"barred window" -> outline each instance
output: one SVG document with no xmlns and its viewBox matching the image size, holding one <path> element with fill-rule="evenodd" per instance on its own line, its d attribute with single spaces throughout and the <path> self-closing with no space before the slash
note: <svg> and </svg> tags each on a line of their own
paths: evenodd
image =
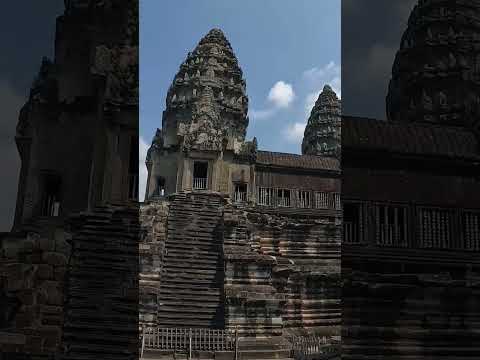
<svg viewBox="0 0 480 360">
<path fill-rule="evenodd" d="M 333 194 L 334 202 L 334 209 L 339 210 L 341 210 L 342 206 L 341 205 L 341 194 L 337 193 L 335 193 Z"/>
<path fill-rule="evenodd" d="M 405 206 L 379 205 L 374 205 L 375 227 L 375 235 L 377 245 L 390 246 L 407 246 L 407 209 Z"/>
<path fill-rule="evenodd" d="M 464 237 L 463 242 L 463 249 L 467 250 L 476 251 L 480 251 L 480 212 L 464 212 L 462 215 L 462 224 Z"/>
<path fill-rule="evenodd" d="M 241 183 L 236 183 L 238 184 L 234 184 L 234 202 L 239 203 L 246 202 L 247 200 L 247 184 Z"/>
<path fill-rule="evenodd" d="M 315 195 L 315 207 L 319 209 L 328 209 L 329 207 L 329 193 L 323 192 L 316 192 Z"/>
<path fill-rule="evenodd" d="M 258 203 L 259 205 L 272 206 L 274 205 L 274 189 L 270 188 L 263 187 L 259 187 L 258 190 Z"/>
<path fill-rule="evenodd" d="M 343 227 L 344 231 L 343 236 L 343 242 L 347 244 L 359 244 L 364 242 L 364 235 L 363 216 L 362 205 L 358 203 L 348 203 L 344 205 L 343 220 Z"/>
<path fill-rule="evenodd" d="M 287 189 L 278 189 L 277 192 L 277 200 L 278 206 L 285 207 L 290 207 L 291 205 L 291 190 Z"/>
<path fill-rule="evenodd" d="M 311 206 L 311 195 L 310 191 L 300 190 L 298 192 L 298 207 L 303 208 L 310 208 Z"/>
<path fill-rule="evenodd" d="M 452 247 L 452 237 L 453 239 L 452 228 L 453 215 L 452 210 L 435 208 L 419 208 L 419 215 L 420 231 L 419 246 L 422 248 L 426 248 L 447 249 Z"/>
</svg>

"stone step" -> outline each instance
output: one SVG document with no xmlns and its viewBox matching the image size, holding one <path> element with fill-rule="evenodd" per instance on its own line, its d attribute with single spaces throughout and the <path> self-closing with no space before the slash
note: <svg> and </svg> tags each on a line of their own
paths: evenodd
<svg viewBox="0 0 480 360">
<path fill-rule="evenodd" d="M 159 291 L 162 294 L 157 297 L 160 298 L 164 298 L 167 300 L 173 299 L 186 300 L 190 300 L 194 299 L 204 301 L 220 301 L 221 299 L 220 294 L 222 293 L 219 291 L 211 291 L 200 288 L 195 289 L 191 287 L 184 287 L 180 288 L 161 286 Z"/>
<path fill-rule="evenodd" d="M 198 296 L 203 294 L 206 295 L 217 295 L 219 296 L 221 292 L 219 288 L 214 288 L 203 285 L 198 286 L 192 285 L 187 286 L 189 287 L 184 287 L 180 285 L 171 284 L 162 282 L 160 287 L 160 291 L 165 293 L 172 292 L 179 295 L 179 296 L 189 294 Z"/>
<path fill-rule="evenodd" d="M 169 212 L 169 216 L 172 215 L 176 215 L 176 216 L 180 215 L 180 217 L 176 217 L 181 221 L 187 216 L 192 216 L 199 219 L 206 219 L 207 215 L 212 216 L 212 215 L 218 218 L 223 214 L 217 209 L 210 207 L 201 206 L 199 207 L 192 206 L 190 207 L 180 207 L 182 208 L 175 207 L 171 207 Z"/>
<path fill-rule="evenodd" d="M 204 230 L 196 227 L 191 229 L 184 228 L 181 230 L 177 230 L 173 231 L 169 230 L 167 239 L 170 240 L 170 239 L 175 240 L 178 242 L 189 239 L 201 241 L 217 244 L 222 243 L 222 238 L 220 233 L 212 230 Z"/>
<path fill-rule="evenodd" d="M 167 251 L 171 250 L 186 251 L 190 250 L 191 251 L 195 251 L 197 250 L 210 253 L 213 251 L 220 253 L 223 252 L 220 242 L 216 243 L 194 240 L 187 240 L 169 239 L 165 247 Z M 177 241 L 178 242 L 172 242 Z"/>
<path fill-rule="evenodd" d="M 204 249 L 197 249 L 192 246 L 185 246 L 181 247 L 173 246 L 167 246 L 167 252 L 166 256 L 171 257 L 179 257 L 177 256 L 186 257 L 190 257 L 195 256 L 196 258 L 209 259 L 218 259 L 222 253 L 222 248 L 219 246 L 214 246 L 208 250 Z"/>
<path fill-rule="evenodd" d="M 202 275 L 209 276 L 214 275 L 218 272 L 217 268 L 206 269 L 192 268 L 181 268 L 173 267 L 171 270 L 175 269 L 175 275 L 178 276 L 184 276 L 186 277 L 196 275 Z M 167 272 L 164 273 L 167 274 Z"/>
<path fill-rule="evenodd" d="M 170 256 L 169 253 L 165 258 L 165 262 L 170 265 L 173 264 L 187 264 L 191 266 L 201 265 L 211 265 L 213 269 L 214 268 L 217 268 L 217 264 L 218 264 L 220 259 L 219 257 L 215 258 L 198 258 L 196 259 L 186 254 L 185 257 L 174 256 Z"/>
<path fill-rule="evenodd" d="M 198 313 L 200 312 L 187 313 L 183 312 L 183 309 L 179 308 L 175 309 L 170 312 L 161 310 L 160 306 L 157 314 L 157 318 L 160 325 L 168 321 L 177 321 L 177 325 L 180 324 L 184 324 L 190 321 L 203 321 L 211 323 L 215 320 L 216 316 L 216 312 L 212 311 L 209 313 Z"/>
<path fill-rule="evenodd" d="M 177 278 L 186 280 L 193 279 L 191 280 L 200 279 L 214 279 L 217 277 L 217 273 L 220 267 L 216 267 L 208 270 L 190 269 L 189 268 L 190 272 L 186 272 L 179 268 L 169 272 L 167 271 L 162 272 L 162 276 L 161 279 L 173 279 Z M 152 279 L 155 280 L 157 279 Z"/>
<path fill-rule="evenodd" d="M 213 319 L 211 320 L 188 319 L 184 319 L 180 320 L 177 318 L 171 318 L 159 319 L 158 324 L 163 327 L 178 327 L 179 323 L 182 323 L 182 326 L 193 328 L 220 328 L 217 321 Z"/>
<path fill-rule="evenodd" d="M 162 306 L 172 307 L 199 308 L 217 308 L 218 304 L 215 300 L 215 302 L 204 302 L 200 303 L 197 301 L 190 300 L 186 299 L 178 299 L 176 300 L 162 300 L 161 302 Z"/>
<path fill-rule="evenodd" d="M 177 284 L 179 288 L 180 287 L 186 287 L 190 288 L 193 286 L 201 286 L 216 285 L 217 282 L 216 282 L 214 277 L 210 279 L 194 278 L 187 278 L 189 279 L 179 277 L 177 276 L 173 276 L 171 277 L 166 277 L 162 279 L 162 284 Z"/>
<path fill-rule="evenodd" d="M 180 310 L 182 316 L 186 315 L 194 317 L 198 315 L 205 316 L 214 316 L 218 308 L 210 304 L 210 306 L 202 306 L 199 304 L 196 306 L 187 306 L 183 304 L 181 305 L 175 305 L 167 304 L 162 302 L 157 309 L 163 313 L 178 313 Z"/>
<path fill-rule="evenodd" d="M 183 264 L 179 263 L 169 263 L 165 265 L 164 264 L 164 268 L 165 272 L 178 271 L 180 271 L 185 268 Z M 211 264 L 202 264 L 198 263 L 195 265 L 195 269 L 202 270 L 212 270 L 214 269 L 218 271 L 222 269 L 221 265 L 214 266 Z M 191 270 L 194 271 L 193 267 Z"/>
<path fill-rule="evenodd" d="M 219 218 L 222 213 L 217 208 L 210 206 L 205 206 L 201 205 L 197 206 L 193 205 L 186 205 L 176 206 L 174 204 L 170 206 L 169 217 L 170 214 L 175 215 L 191 215 L 200 218 L 206 218 L 206 215 L 214 215 Z"/>
<path fill-rule="evenodd" d="M 215 262 L 197 261 L 186 259 L 179 259 L 177 260 L 173 259 L 169 259 L 168 265 L 164 267 L 165 271 L 164 273 L 173 272 L 171 273 L 181 272 L 181 268 L 189 267 L 193 269 L 207 270 L 211 270 L 222 271 L 223 267 L 221 262 Z"/>
<path fill-rule="evenodd" d="M 188 238 L 196 238 L 208 240 L 213 241 L 222 239 L 221 238 L 220 234 L 215 233 L 213 230 L 203 230 L 199 228 L 195 228 L 191 229 L 178 229 L 169 231 L 168 238 L 181 238 L 179 239 Z"/>
<path fill-rule="evenodd" d="M 161 302 L 165 301 L 166 302 L 172 302 L 193 301 L 198 302 L 199 298 L 201 298 L 202 302 L 207 303 L 207 302 L 213 304 L 213 303 L 218 304 L 219 300 L 219 294 L 203 294 L 201 295 L 189 293 L 185 293 L 181 294 L 177 292 L 173 293 L 163 292 L 158 295 L 158 301 Z"/>
<path fill-rule="evenodd" d="M 199 257 L 205 258 L 218 257 L 222 252 L 222 247 L 221 249 L 220 245 L 215 253 L 209 250 L 203 250 L 192 248 L 188 246 L 184 246 L 180 247 L 170 245 L 168 251 L 168 255 L 171 256 L 189 256 L 193 254 L 198 258 Z M 185 249 L 186 250 L 190 250 L 189 249 L 193 250 L 189 253 L 186 253 Z"/>
</svg>

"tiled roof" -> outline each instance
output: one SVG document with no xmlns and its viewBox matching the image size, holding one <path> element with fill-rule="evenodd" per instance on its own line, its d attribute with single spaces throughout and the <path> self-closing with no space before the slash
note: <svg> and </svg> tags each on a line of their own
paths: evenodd
<svg viewBox="0 0 480 360">
<path fill-rule="evenodd" d="M 258 151 L 256 163 L 261 165 L 293 168 L 312 169 L 335 171 L 340 171 L 340 164 L 338 160 L 334 158 L 310 155 L 303 155 L 286 153 L 263 151 Z"/>
<path fill-rule="evenodd" d="M 442 126 L 431 124 L 409 123 L 394 122 L 362 118 L 354 117 L 342 117 L 342 149 L 360 149 L 430 156 L 441 156 L 468 159 L 480 159 L 479 141 L 474 133 L 465 128 Z"/>
</svg>

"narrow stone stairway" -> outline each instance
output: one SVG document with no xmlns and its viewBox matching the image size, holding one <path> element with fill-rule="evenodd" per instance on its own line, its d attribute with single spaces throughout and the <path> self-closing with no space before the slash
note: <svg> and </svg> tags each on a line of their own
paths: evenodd
<svg viewBox="0 0 480 360">
<path fill-rule="evenodd" d="M 75 360 L 82 359 L 131 359 L 138 356 L 138 273 L 139 212 L 137 204 L 123 207 L 113 206 L 100 207 L 71 218 L 72 244 L 72 252 L 69 264 L 65 294 L 65 316 L 63 330 L 63 340 L 64 352 L 61 359 Z"/>
<path fill-rule="evenodd" d="M 160 327 L 223 328 L 224 324 L 223 287 L 223 262 L 221 225 L 223 220 L 222 207 L 223 200 L 219 194 L 203 193 L 180 193 L 173 195 L 170 204 L 167 226 L 167 239 L 165 249 L 164 265 L 162 270 L 160 290 L 159 289 L 157 320 Z"/>
</svg>

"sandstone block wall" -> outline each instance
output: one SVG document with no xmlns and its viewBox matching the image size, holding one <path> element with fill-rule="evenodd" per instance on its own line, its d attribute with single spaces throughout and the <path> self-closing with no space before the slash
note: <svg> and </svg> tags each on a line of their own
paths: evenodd
<svg viewBox="0 0 480 360">
<path fill-rule="evenodd" d="M 357 271 L 350 271 L 346 269 L 343 301 L 344 319 L 342 334 L 342 359 L 386 358 L 405 359 L 421 358 L 448 359 L 456 358 L 460 359 L 477 358 L 480 351 L 478 344 L 480 339 L 478 331 L 480 314 L 478 306 L 480 291 L 480 275 L 474 274 L 462 280 L 455 280 L 448 273 L 442 274 L 376 274 Z"/>
<path fill-rule="evenodd" d="M 341 318 L 340 283 L 340 261 L 341 219 L 338 214 L 331 216 L 284 214 L 274 213 L 257 208 L 238 209 L 233 206 L 227 205 L 224 212 L 225 226 L 224 242 L 225 254 L 225 296 L 228 304 L 227 323 L 239 325 L 244 332 L 258 335 L 263 333 L 273 335 L 287 332 L 300 333 L 313 332 L 328 336 L 339 335 Z"/>
<path fill-rule="evenodd" d="M 340 269 L 341 217 L 339 213 L 323 214 L 272 213 L 264 209 L 251 207 L 237 207 L 227 202 L 218 205 L 221 214 L 223 273 L 216 275 L 223 278 L 223 299 L 225 307 L 225 328 L 237 328 L 243 336 L 272 336 L 290 333 L 300 335 L 314 333 L 329 337 L 339 335 L 341 318 Z M 171 215 L 172 202 L 166 201 L 154 201 L 142 206 L 141 217 L 143 233 L 140 248 L 140 326 L 161 326 L 161 320 L 156 317 L 162 280 L 161 273 L 164 262 L 165 241 L 170 236 L 166 232 L 177 231 L 167 221 Z M 183 224 L 189 212 L 175 210 L 176 221 Z M 198 253 L 200 259 L 203 253 Z"/>
<path fill-rule="evenodd" d="M 167 231 L 168 203 L 165 201 L 146 203 L 140 209 L 140 214 L 141 234 L 139 248 L 139 281 L 140 291 L 139 318 L 141 326 L 153 326 L 156 324 L 157 304 L 157 295 L 159 290 L 161 279 L 160 277 L 163 263 Z"/>
<path fill-rule="evenodd" d="M 0 268 L 1 299 L 2 317 L 0 324 L 0 351 L 5 353 L 12 352 L 25 352 L 37 354 L 53 354 L 60 348 L 64 315 L 64 296 L 65 276 L 71 248 L 66 239 L 66 235 L 60 228 L 43 234 L 31 232 L 26 234 L 20 233 L 7 234 L 1 241 Z"/>
</svg>

